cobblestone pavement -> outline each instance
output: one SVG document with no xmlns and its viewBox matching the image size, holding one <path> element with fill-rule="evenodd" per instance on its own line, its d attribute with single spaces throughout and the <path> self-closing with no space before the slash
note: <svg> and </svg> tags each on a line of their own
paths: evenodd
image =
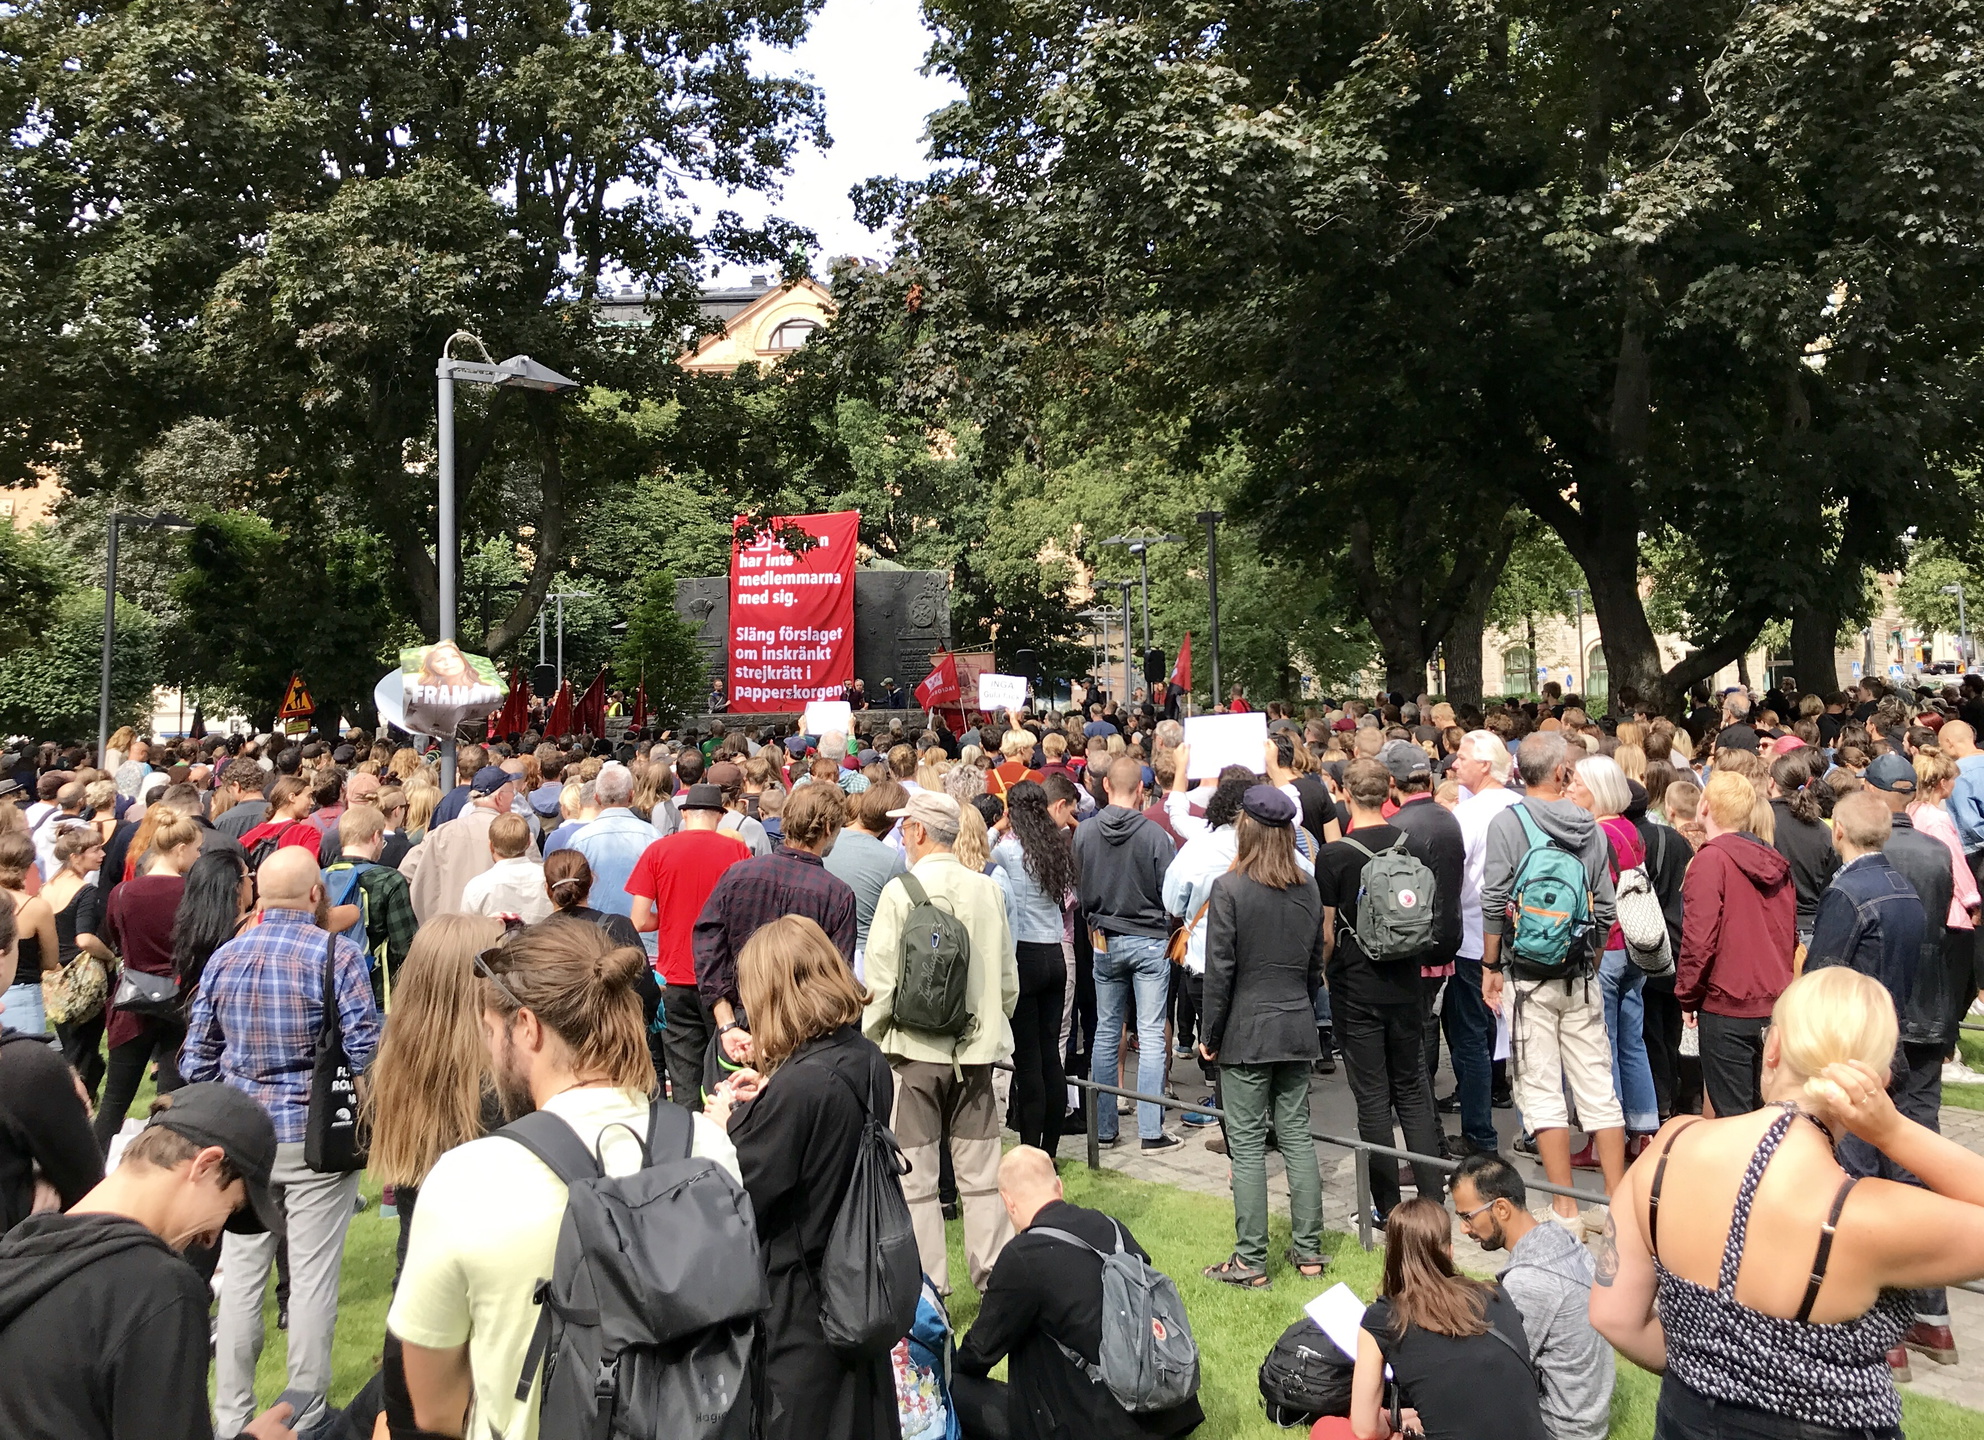
<svg viewBox="0 0 1984 1440">
<path fill-rule="evenodd" d="M 1217 1127 L 1191 1128 L 1168 1116 L 1165 1129 L 1185 1139 L 1183 1147 L 1145 1156 L 1138 1146 L 1134 1117 L 1121 1119 L 1122 1143 L 1100 1153 L 1101 1166 L 1138 1178 L 1223 1196 L 1231 1195 L 1228 1160 L 1206 1149 L 1205 1139 L 1218 1134 Z M 1940 1366 L 1920 1356 L 1914 1356 L 1912 1389 L 1984 1412 L 1984 1295 L 1949 1291 L 1952 1324 L 1962 1358 L 1955 1366 Z M 1324 1215 L 1327 1228 L 1355 1234 L 1357 1211 L 1352 1153 L 1317 1142 L 1324 1187 Z M 1314 1078 L 1311 1087 L 1312 1131 L 1317 1135 L 1356 1136 L 1355 1108 L 1341 1070 L 1336 1076 Z M 1984 1154 L 1984 1112 L 1947 1108 L 1942 1111 L 1942 1133 Z M 1503 1263 L 1502 1257 L 1483 1250 L 1456 1225 L 1456 1263 L 1465 1270 L 1489 1276 Z M 1172 1069 L 1175 1092 L 1190 1101 L 1207 1094 L 1196 1064 L 1178 1061 Z M 1281 1157 L 1271 1152 L 1268 1159 L 1270 1205 L 1285 1214 L 1287 1202 L 1286 1174 Z M 1513 1110 L 1496 1110 L 1494 1116 L 1505 1152 L 1519 1131 Z M 1085 1137 L 1068 1135 L 1061 1144 L 1061 1158 L 1079 1163 L 1085 1159 Z M 1603 1185 L 1597 1173 L 1578 1172 L 1577 1186 L 1598 1195 Z M 1543 1180 L 1541 1167 L 1517 1156 L 1528 1179 Z M 1437 1090 L 1444 1095 L 1452 1090 L 1451 1075 L 1443 1068 Z M 1535 1194 L 1531 1207 L 1540 1214 L 1547 1206 L 1547 1196 Z M 1450 1131 L 1458 1131 L 1457 1117 L 1442 1116 Z M 1405 1141 L 1396 1135 L 1392 1143 L 1402 1148 Z"/>
</svg>

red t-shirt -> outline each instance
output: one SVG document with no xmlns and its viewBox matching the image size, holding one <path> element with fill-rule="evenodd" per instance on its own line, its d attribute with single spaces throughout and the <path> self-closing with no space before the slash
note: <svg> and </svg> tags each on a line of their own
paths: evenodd
<svg viewBox="0 0 1984 1440">
<path fill-rule="evenodd" d="M 294 846 L 307 846 L 314 851 L 319 847 L 324 833 L 307 820 L 296 821 L 274 820 L 253 827 L 240 838 L 244 849 L 251 853 L 262 840 L 273 836 L 278 838 L 278 848 Z"/>
<path fill-rule="evenodd" d="M 732 833 L 712 830 L 684 830 L 650 844 L 625 882 L 626 894 L 650 899 L 654 904 L 658 924 L 655 969 L 666 985 L 695 985 L 696 979 L 692 940 L 694 924 L 724 871 L 750 854 L 749 847 Z"/>
</svg>

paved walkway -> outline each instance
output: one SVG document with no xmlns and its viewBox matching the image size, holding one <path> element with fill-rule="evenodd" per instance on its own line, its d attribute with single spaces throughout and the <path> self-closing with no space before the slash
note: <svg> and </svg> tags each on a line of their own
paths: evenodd
<svg viewBox="0 0 1984 1440">
<path fill-rule="evenodd" d="M 1136 1145 L 1134 1117 L 1122 1117 L 1123 1143 L 1101 1152 L 1101 1166 L 1132 1176 L 1222 1196 L 1230 1195 L 1230 1172 L 1226 1158 L 1206 1150 L 1205 1139 L 1219 1132 L 1213 1127 L 1197 1129 L 1176 1123 L 1175 1111 L 1165 1128 L 1187 1140 L 1184 1147 L 1146 1157 Z M 1962 1358 L 1956 1366 L 1940 1366 L 1920 1356 L 1913 1357 L 1913 1390 L 1984 1412 L 1984 1295 L 1950 1290 L 1952 1324 Z M 1357 1213 L 1352 1152 L 1318 1144 L 1318 1158 L 1324 1184 L 1324 1215 L 1327 1228 L 1355 1234 Z M 1342 1070 L 1336 1076 L 1315 1078 L 1311 1086 L 1312 1131 L 1318 1135 L 1356 1136 L 1355 1108 Z M 1947 1108 L 1942 1111 L 1942 1133 L 1984 1154 L 1984 1112 Z M 1501 1256 L 1482 1250 L 1455 1222 L 1456 1262 L 1463 1270 L 1490 1276 L 1505 1262 Z M 1541 1167 L 1507 1148 L 1521 1130 L 1511 1109 L 1493 1112 L 1505 1153 L 1520 1162 L 1527 1179 L 1543 1180 Z M 1190 1100 L 1206 1093 L 1196 1063 L 1175 1062 L 1172 1075 L 1179 1094 Z M 1270 1204 L 1286 1214 L 1287 1188 L 1282 1158 L 1271 1152 L 1268 1158 Z M 1085 1157 L 1085 1138 L 1070 1135 L 1061 1142 L 1061 1157 L 1080 1163 Z M 1577 1187 L 1599 1193 L 1603 1182 L 1595 1172 L 1578 1172 Z M 1443 1068 L 1437 1090 L 1443 1094 L 1451 1092 L 1451 1074 Z M 1532 1194 L 1532 1209 L 1539 1213 L 1547 1208 L 1548 1195 Z M 1457 1117 L 1441 1116 L 1451 1134 L 1459 1129 Z M 1403 1149 L 1402 1136 L 1391 1143 Z"/>
</svg>

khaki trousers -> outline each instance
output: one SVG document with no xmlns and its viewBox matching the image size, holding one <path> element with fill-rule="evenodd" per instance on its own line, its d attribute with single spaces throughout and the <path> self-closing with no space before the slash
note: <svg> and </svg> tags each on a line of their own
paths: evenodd
<svg viewBox="0 0 1984 1440">
<path fill-rule="evenodd" d="M 1511 1071 L 1515 1102 L 1531 1132 L 1570 1125 L 1563 1093 L 1567 1084 L 1577 1103 L 1580 1129 L 1587 1134 L 1624 1125 L 1624 1115 L 1613 1084 L 1611 1045 L 1605 1023 L 1602 995 L 1596 974 L 1571 980 L 1515 981 Z"/>
<path fill-rule="evenodd" d="M 911 1167 L 903 1182 L 923 1269 L 942 1294 L 949 1294 L 947 1242 L 938 1191 L 941 1147 L 948 1145 L 963 1214 L 965 1251 L 972 1285 L 983 1292 L 994 1263 L 1014 1232 L 998 1191 L 997 1176 L 1001 1153 L 999 1112 L 990 1065 L 963 1066 L 959 1075 L 951 1065 L 890 1058 L 896 1081 L 893 1129 Z"/>
</svg>

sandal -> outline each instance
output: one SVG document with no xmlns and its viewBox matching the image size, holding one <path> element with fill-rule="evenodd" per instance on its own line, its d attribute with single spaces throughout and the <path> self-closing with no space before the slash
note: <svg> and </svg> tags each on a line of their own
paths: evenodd
<svg viewBox="0 0 1984 1440">
<path fill-rule="evenodd" d="M 1248 1265 L 1236 1255 L 1217 1265 L 1206 1267 L 1202 1273 L 1207 1277 L 1241 1288 L 1252 1289 L 1266 1289 L 1270 1287 L 1271 1281 L 1264 1270 Z"/>
<path fill-rule="evenodd" d="M 1321 1255 L 1313 1256 L 1299 1256 L 1291 1247 L 1284 1257 L 1297 1271 L 1304 1278 L 1320 1278 L 1324 1273 L 1329 1262 L 1329 1257 Z"/>
</svg>

